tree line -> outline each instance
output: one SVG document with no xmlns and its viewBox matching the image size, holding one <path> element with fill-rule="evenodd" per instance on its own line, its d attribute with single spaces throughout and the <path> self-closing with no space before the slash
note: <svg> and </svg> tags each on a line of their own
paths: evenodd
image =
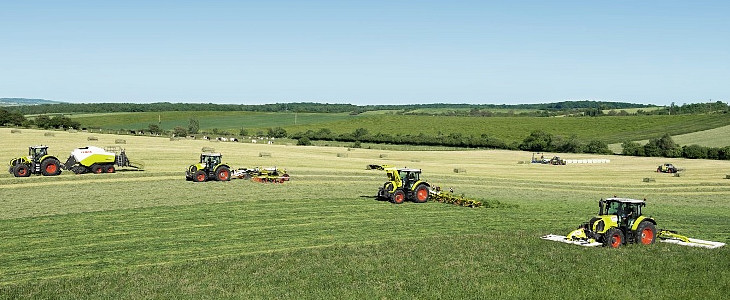
<svg viewBox="0 0 730 300">
<path fill-rule="evenodd" d="M 80 123 L 62 115 L 55 115 L 51 116 L 45 115 L 38 116 L 33 119 L 29 119 L 19 112 L 12 111 L 8 111 L 4 109 L 0 109 L 0 126 L 36 127 L 44 129 L 57 128 L 73 128 L 77 129 L 81 127 Z"/>
<path fill-rule="evenodd" d="M 693 159 L 703 159 L 730 160 L 730 146 L 722 147 L 710 147 L 695 145 L 697 144 L 681 146 L 675 143 L 669 134 L 666 134 L 659 138 L 650 139 L 646 144 L 642 145 L 637 142 L 627 141 L 622 144 L 622 155 L 654 157 L 667 157 L 674 158 L 679 157 Z"/>
<path fill-rule="evenodd" d="M 402 110 L 404 114 L 414 110 L 427 108 L 448 109 L 471 109 L 476 111 L 493 109 L 506 110 L 512 109 L 522 110 L 564 111 L 574 109 L 617 109 L 655 107 L 649 105 L 620 102 L 583 101 L 565 101 L 554 103 L 532 104 L 517 104 L 513 105 L 501 104 L 449 104 L 445 103 L 425 104 L 390 105 L 359 105 L 304 102 L 294 103 L 284 103 L 253 105 L 237 104 L 191 103 L 171 103 L 167 102 L 149 103 L 81 103 L 65 103 L 18 106 L 8 107 L 13 111 L 25 114 L 76 113 L 129 112 L 193 111 L 243 111 L 266 112 L 298 112 L 321 113 L 348 113 L 357 114 L 368 111 L 385 110 Z"/>
</svg>

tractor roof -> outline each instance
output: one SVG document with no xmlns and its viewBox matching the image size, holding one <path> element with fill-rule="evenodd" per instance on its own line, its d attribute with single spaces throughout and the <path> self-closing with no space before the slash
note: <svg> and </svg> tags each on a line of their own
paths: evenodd
<svg viewBox="0 0 730 300">
<path fill-rule="evenodd" d="M 607 198 L 603 201 L 621 202 L 626 203 L 638 204 L 642 204 L 646 202 L 644 200 L 640 200 L 627 198 L 621 198 L 613 197 L 611 198 Z"/>
<path fill-rule="evenodd" d="M 38 148 L 48 148 L 48 146 L 42 145 L 34 145 L 36 146 L 32 146 L 30 147 L 35 149 Z"/>
<path fill-rule="evenodd" d="M 402 168 L 397 170 L 400 172 L 402 171 L 405 172 L 421 172 L 421 169 L 414 169 L 406 168 Z"/>
<path fill-rule="evenodd" d="M 207 156 L 222 156 L 221 153 L 203 153 L 200 155 Z"/>
</svg>

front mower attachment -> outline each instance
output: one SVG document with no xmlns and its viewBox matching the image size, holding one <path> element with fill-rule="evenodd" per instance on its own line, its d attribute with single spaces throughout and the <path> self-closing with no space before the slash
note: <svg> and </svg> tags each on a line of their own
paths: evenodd
<svg viewBox="0 0 730 300">
<path fill-rule="evenodd" d="M 551 234 L 540 237 L 543 239 L 560 242 L 572 244 L 587 247 L 593 247 L 600 246 L 603 244 L 591 239 L 578 239 L 574 240 L 567 238 L 569 237 L 558 235 Z"/>
</svg>

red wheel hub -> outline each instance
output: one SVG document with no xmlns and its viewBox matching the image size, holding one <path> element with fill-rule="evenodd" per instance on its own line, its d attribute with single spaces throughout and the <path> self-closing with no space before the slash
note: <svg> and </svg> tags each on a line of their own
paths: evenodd
<svg viewBox="0 0 730 300">
<path fill-rule="evenodd" d="M 653 231 L 649 228 L 646 228 L 642 230 L 641 235 L 641 243 L 647 245 L 651 244 L 652 241 L 654 237 L 654 235 Z"/>
<path fill-rule="evenodd" d="M 427 199 L 428 195 L 428 190 L 426 189 L 420 189 L 417 193 L 417 197 L 419 201 L 423 201 Z"/>
<path fill-rule="evenodd" d="M 50 164 L 46 166 L 46 172 L 50 174 L 52 174 L 56 172 L 57 170 L 57 166 L 54 164 Z"/>
<path fill-rule="evenodd" d="M 205 180 L 205 176 L 204 174 L 200 174 L 197 176 L 197 180 L 200 182 L 204 181 Z"/>
<path fill-rule="evenodd" d="M 229 177 L 229 172 L 224 170 L 219 173 L 219 179 L 222 180 L 227 180 Z"/>
<path fill-rule="evenodd" d="M 617 234 L 616 234 L 612 236 L 611 247 L 616 248 L 618 248 L 621 244 L 621 236 Z"/>
</svg>

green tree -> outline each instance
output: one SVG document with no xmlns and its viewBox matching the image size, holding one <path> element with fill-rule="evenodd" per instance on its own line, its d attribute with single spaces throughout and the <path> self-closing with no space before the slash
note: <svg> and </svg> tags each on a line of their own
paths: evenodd
<svg viewBox="0 0 730 300">
<path fill-rule="evenodd" d="M 162 131 L 159 125 L 157 124 L 149 124 L 148 129 L 149 132 L 153 134 L 160 134 Z"/>
<path fill-rule="evenodd" d="M 312 145 L 311 140 L 307 137 L 302 137 L 297 141 L 297 145 L 303 146 L 307 146 Z"/>
<path fill-rule="evenodd" d="M 274 128 L 270 128 L 269 127 L 267 136 L 272 137 L 279 138 L 283 138 L 287 136 L 287 134 L 286 130 L 281 127 L 276 127 Z"/>
<path fill-rule="evenodd" d="M 241 129 L 240 127 L 239 134 L 241 136 L 248 136 L 248 130 L 246 130 L 246 129 L 242 127 Z"/>
<path fill-rule="evenodd" d="M 622 153 L 623 155 L 636 156 L 644 156 L 644 147 L 639 144 L 639 143 L 631 141 L 626 141 L 622 143 Z"/>
<path fill-rule="evenodd" d="M 198 120 L 194 118 L 190 118 L 189 121 L 188 128 L 188 132 L 191 134 L 195 134 L 199 133 L 200 125 Z"/>
<path fill-rule="evenodd" d="M 552 140 L 553 138 L 551 134 L 545 132 L 540 130 L 535 130 L 530 135 L 525 138 L 520 146 L 520 149 L 527 151 L 543 152 L 544 151 L 552 151 Z"/>
<path fill-rule="evenodd" d="M 176 126 L 173 130 L 173 135 L 175 136 L 182 137 L 186 136 L 188 132 L 186 131 L 188 130 L 181 126 Z"/>
<path fill-rule="evenodd" d="M 587 153 L 607 154 L 611 154 L 612 153 L 608 146 L 605 142 L 597 140 L 592 140 L 584 147 L 584 151 Z"/>
</svg>

